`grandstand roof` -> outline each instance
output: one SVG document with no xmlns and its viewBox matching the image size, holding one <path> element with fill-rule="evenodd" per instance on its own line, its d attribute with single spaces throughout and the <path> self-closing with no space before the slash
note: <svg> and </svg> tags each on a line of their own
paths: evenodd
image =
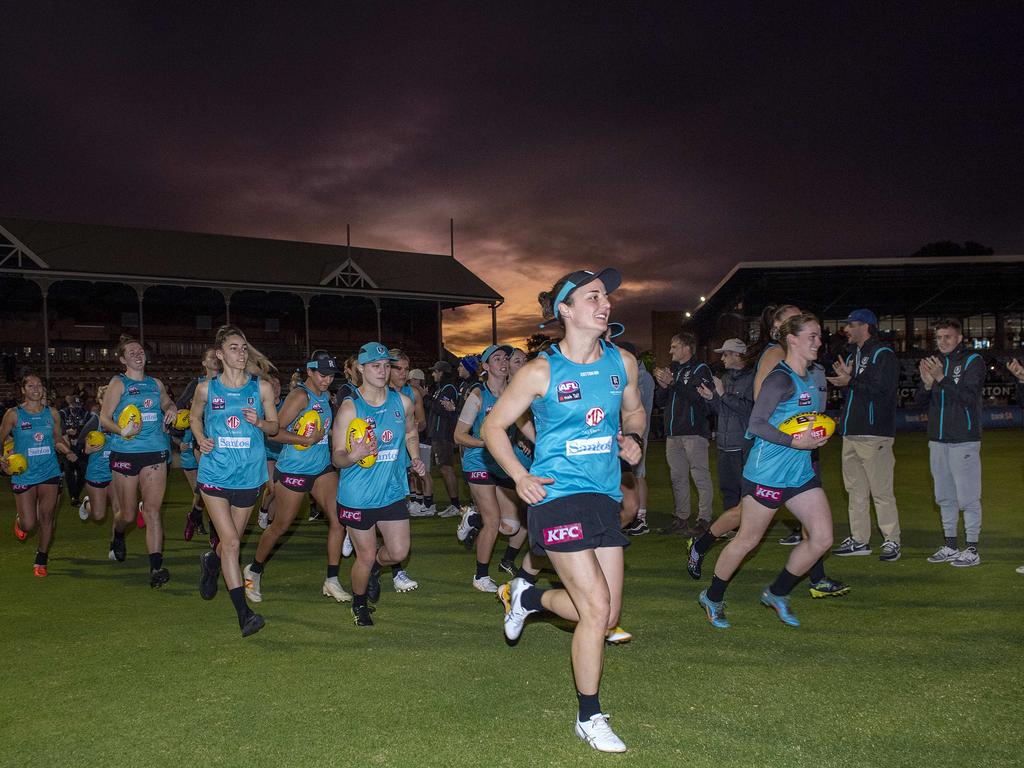
<svg viewBox="0 0 1024 768">
<path fill-rule="evenodd" d="M 878 315 L 956 316 L 1024 310 L 1024 255 L 877 258 L 740 262 L 718 283 L 704 302 L 690 310 L 695 322 L 702 323 L 725 312 L 741 311 L 746 316 L 756 316 L 766 304 L 785 302 L 816 311 L 826 318 L 844 317 L 855 308 L 869 307 Z"/>
<path fill-rule="evenodd" d="M 51 276 L 55 279 L 75 279 L 179 285 L 203 285 L 218 288 L 387 296 L 436 300 L 447 306 L 477 303 L 500 303 L 503 297 L 450 255 L 414 253 L 335 245 L 223 235 L 56 222 L 0 217 L 0 273 L 31 277 Z"/>
</svg>

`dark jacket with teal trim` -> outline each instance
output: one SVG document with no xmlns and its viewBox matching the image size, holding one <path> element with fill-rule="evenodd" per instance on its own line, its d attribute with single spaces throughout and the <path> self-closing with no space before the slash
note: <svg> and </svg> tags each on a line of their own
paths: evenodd
<svg viewBox="0 0 1024 768">
<path fill-rule="evenodd" d="M 695 435 L 710 438 L 710 429 L 707 402 L 700 395 L 697 388 L 702 382 L 714 390 L 713 373 L 706 364 L 692 358 L 685 363 L 672 363 L 669 368 L 673 374 L 673 382 L 666 388 L 658 386 L 655 391 L 655 404 L 664 409 L 665 436 L 684 436 Z"/>
<path fill-rule="evenodd" d="M 873 336 L 846 358 L 846 362 L 852 369 L 851 379 L 845 390 L 845 401 L 842 408 L 842 435 L 895 437 L 895 414 L 897 403 L 900 364 L 893 350 Z"/>
<path fill-rule="evenodd" d="M 925 390 L 922 384 L 917 396 L 918 404 L 928 403 L 928 440 L 951 443 L 980 441 L 981 437 L 981 414 L 982 392 L 986 375 L 986 364 L 981 356 L 961 344 L 948 355 L 938 355 L 944 366 L 944 377 L 941 382 L 934 382 L 930 390 Z"/>
</svg>

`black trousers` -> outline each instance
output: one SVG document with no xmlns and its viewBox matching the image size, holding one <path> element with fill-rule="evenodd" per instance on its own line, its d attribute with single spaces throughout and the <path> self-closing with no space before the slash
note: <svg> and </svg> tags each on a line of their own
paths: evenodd
<svg viewBox="0 0 1024 768">
<path fill-rule="evenodd" d="M 723 511 L 730 509 L 739 504 L 741 496 L 742 473 L 746 458 L 749 452 L 749 446 L 742 450 L 726 451 L 719 449 L 717 463 L 720 493 L 722 497 Z"/>
<path fill-rule="evenodd" d="M 70 499 L 79 499 L 85 484 L 85 468 L 88 460 L 83 456 L 77 461 L 64 461 L 65 479 L 66 481 Z"/>
</svg>

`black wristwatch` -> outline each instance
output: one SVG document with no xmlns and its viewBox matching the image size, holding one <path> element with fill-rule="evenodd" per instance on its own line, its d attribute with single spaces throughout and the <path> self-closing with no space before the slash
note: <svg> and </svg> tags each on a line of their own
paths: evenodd
<svg viewBox="0 0 1024 768">
<path fill-rule="evenodd" d="M 643 454 L 644 447 L 643 440 L 641 436 L 635 432 L 631 432 L 624 435 L 626 437 L 632 438 L 637 444 L 640 448 Z"/>
</svg>

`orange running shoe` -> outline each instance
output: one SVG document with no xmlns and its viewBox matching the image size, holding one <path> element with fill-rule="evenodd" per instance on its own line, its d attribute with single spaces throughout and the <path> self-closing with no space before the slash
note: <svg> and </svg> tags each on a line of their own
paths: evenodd
<svg viewBox="0 0 1024 768">
<path fill-rule="evenodd" d="M 146 523 L 143 514 L 143 503 L 141 500 L 138 504 L 138 508 L 136 520 L 136 524 L 137 528 L 145 528 Z"/>
<path fill-rule="evenodd" d="M 39 578 L 43 578 L 48 575 L 47 566 L 43 565 L 35 564 L 33 570 L 34 576 Z"/>
<path fill-rule="evenodd" d="M 14 525 L 14 533 L 16 537 L 19 541 L 23 541 L 27 538 L 27 534 L 20 528 L 20 522 L 16 514 Z"/>
</svg>

